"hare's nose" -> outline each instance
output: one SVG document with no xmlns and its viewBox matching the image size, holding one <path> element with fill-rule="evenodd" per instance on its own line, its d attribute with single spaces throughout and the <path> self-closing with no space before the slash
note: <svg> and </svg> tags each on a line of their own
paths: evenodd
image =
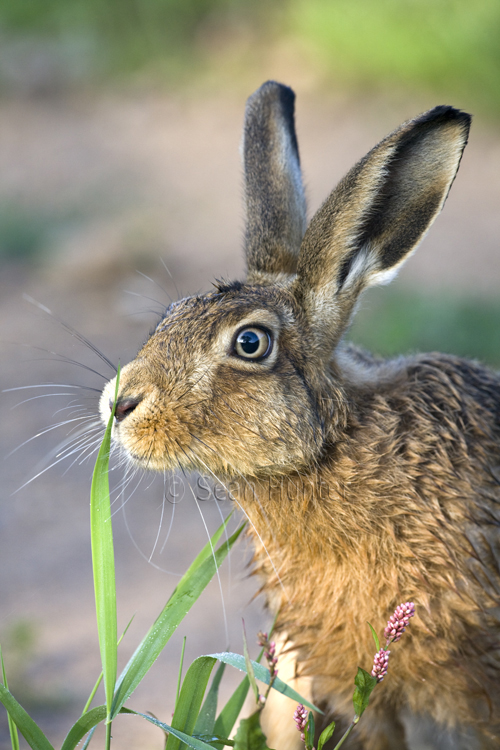
<svg viewBox="0 0 500 750">
<path fill-rule="evenodd" d="M 115 411 L 115 419 L 117 422 L 121 422 L 132 412 L 133 412 L 140 402 L 140 399 L 133 398 L 127 397 L 128 398 L 121 399 L 117 401 Z M 110 400 L 110 410 L 112 409 L 114 401 Z"/>
</svg>

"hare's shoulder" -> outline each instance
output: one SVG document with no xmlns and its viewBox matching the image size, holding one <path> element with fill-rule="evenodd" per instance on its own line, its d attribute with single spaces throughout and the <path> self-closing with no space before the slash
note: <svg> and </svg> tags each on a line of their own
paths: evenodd
<svg viewBox="0 0 500 750">
<path fill-rule="evenodd" d="M 425 353 L 386 359 L 349 343 L 335 356 L 347 388 L 363 393 L 367 396 L 385 394 L 388 398 L 392 395 L 395 399 L 412 394 L 414 398 L 421 399 L 432 408 L 456 409 L 460 403 L 463 409 L 482 410 L 488 412 L 492 418 L 500 419 L 500 373 L 476 361 L 442 353 Z"/>
<path fill-rule="evenodd" d="M 447 472 L 449 481 L 456 484 L 457 475 L 468 476 L 473 484 L 495 483 L 500 499 L 500 378 L 498 373 L 476 362 L 441 353 L 421 354 L 389 360 L 379 359 L 357 349 L 349 347 L 344 350 L 341 364 L 346 386 L 347 396 L 352 408 L 348 442 L 362 444 L 364 450 L 368 449 L 411 474 L 417 465 L 419 476 L 425 465 L 430 477 Z"/>
</svg>

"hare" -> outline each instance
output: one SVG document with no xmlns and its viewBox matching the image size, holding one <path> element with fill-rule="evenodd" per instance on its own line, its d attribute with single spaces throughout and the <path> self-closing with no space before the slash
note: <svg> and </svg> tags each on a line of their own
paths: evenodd
<svg viewBox="0 0 500 750">
<path fill-rule="evenodd" d="M 161 471 L 183 467 L 231 482 L 232 494 L 248 516 L 255 547 L 254 562 L 271 610 L 279 613 L 276 628 L 285 651 L 280 675 L 294 680 L 329 715 L 341 723 L 352 719 L 353 678 L 358 664 L 369 668 L 374 647 L 367 620 L 379 631 L 397 604 L 412 599 L 417 611 L 404 643 L 393 651 L 388 678 L 375 691 L 369 708 L 349 739 L 350 747 L 374 750 L 411 747 L 411 727 L 426 721 L 439 748 L 440 737 L 456 748 L 500 748 L 500 378 L 476 363 L 434 353 L 383 361 L 342 341 L 360 294 L 367 286 L 388 282 L 415 249 L 445 202 L 468 138 L 471 116 L 448 106 L 439 106 L 400 126 L 377 145 L 342 179 L 308 225 L 294 122 L 294 92 L 272 80 L 262 85 L 247 101 L 243 146 L 247 222 L 244 242 L 248 274 L 244 282 L 216 283 L 214 291 L 173 302 L 135 359 L 122 369 L 112 438 L 135 466 Z M 301 744 L 292 721 L 293 703 L 268 709 L 268 746 L 289 749 Z M 100 408 L 104 422 L 108 420 L 116 383 L 112 380 L 103 391 Z"/>
</svg>

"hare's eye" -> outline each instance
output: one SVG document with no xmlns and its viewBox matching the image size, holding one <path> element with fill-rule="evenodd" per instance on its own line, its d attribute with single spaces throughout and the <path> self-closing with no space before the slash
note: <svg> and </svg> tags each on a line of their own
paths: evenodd
<svg viewBox="0 0 500 750">
<path fill-rule="evenodd" d="M 246 359 L 259 360 L 264 358 L 270 354 L 272 347 L 272 339 L 269 332 L 260 328 L 254 327 L 250 327 L 240 330 L 236 337 L 233 351 L 238 356 Z"/>
</svg>

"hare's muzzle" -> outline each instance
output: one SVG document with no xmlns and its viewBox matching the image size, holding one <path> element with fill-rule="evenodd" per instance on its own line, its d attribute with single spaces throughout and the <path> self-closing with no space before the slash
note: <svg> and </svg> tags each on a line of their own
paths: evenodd
<svg viewBox="0 0 500 750">
<path fill-rule="evenodd" d="M 115 413 L 115 418 L 116 422 L 122 422 L 129 414 L 133 412 L 140 402 L 140 399 L 134 398 L 124 398 L 118 400 L 116 404 Z M 109 407 L 111 412 L 113 406 L 113 400 L 109 398 Z"/>
</svg>

